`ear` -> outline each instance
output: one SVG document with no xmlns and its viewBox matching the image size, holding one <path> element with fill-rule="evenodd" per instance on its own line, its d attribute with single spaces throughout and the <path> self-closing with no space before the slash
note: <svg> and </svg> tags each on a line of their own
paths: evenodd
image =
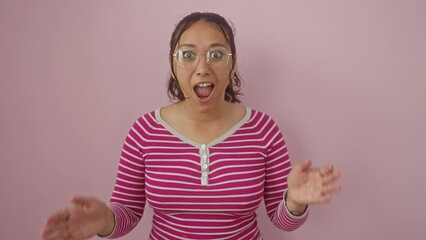
<svg viewBox="0 0 426 240">
<path fill-rule="evenodd" d="M 173 57 L 169 57 L 169 63 L 170 67 L 171 75 L 174 80 L 178 80 L 177 79 L 174 73 L 174 66 Z"/>
<path fill-rule="evenodd" d="M 237 60 L 237 56 L 235 54 L 235 56 L 233 55 L 231 59 L 232 59 L 232 66 L 230 74 L 230 77 L 233 77 L 237 71 L 237 63 L 236 65 Z"/>
<path fill-rule="evenodd" d="M 231 80 L 235 78 L 236 76 L 237 71 L 237 67 L 234 63 L 230 73 L 229 77 Z"/>
</svg>

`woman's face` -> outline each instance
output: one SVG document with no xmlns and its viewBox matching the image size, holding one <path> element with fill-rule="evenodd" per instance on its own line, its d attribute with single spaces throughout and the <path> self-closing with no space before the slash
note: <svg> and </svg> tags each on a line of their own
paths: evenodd
<svg viewBox="0 0 426 240">
<path fill-rule="evenodd" d="M 229 46 L 224 35 L 218 26 L 213 23 L 202 21 L 197 21 L 182 34 L 174 51 L 175 53 L 180 49 L 184 49 L 180 53 L 185 56 L 191 56 L 191 51 L 195 51 L 198 55 L 199 61 L 191 67 L 182 68 L 176 61 L 176 57 L 174 58 L 173 65 L 176 78 L 185 97 L 185 101 L 200 111 L 203 112 L 214 109 L 224 103 L 225 90 L 229 83 L 229 77 L 232 70 L 232 56 L 229 56 L 229 60 L 225 67 L 219 68 L 215 67 L 214 61 L 210 59 L 210 65 L 207 61 L 206 54 L 209 50 L 212 50 L 210 54 L 211 58 L 215 57 L 216 53 L 221 54 L 216 49 L 224 48 L 230 52 Z M 186 50 L 193 49 L 190 51 Z"/>
</svg>

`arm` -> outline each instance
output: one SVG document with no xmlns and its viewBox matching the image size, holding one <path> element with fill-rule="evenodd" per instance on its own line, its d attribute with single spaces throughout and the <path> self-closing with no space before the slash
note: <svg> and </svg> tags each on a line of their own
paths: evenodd
<svg viewBox="0 0 426 240">
<path fill-rule="evenodd" d="M 277 126 L 273 123 L 272 129 L 269 133 L 271 136 L 267 145 L 268 147 L 268 153 L 265 164 L 265 188 L 264 197 L 267 213 L 273 224 L 282 230 L 287 231 L 291 231 L 296 229 L 302 225 L 307 220 L 308 214 L 306 205 L 298 205 L 294 206 L 292 202 L 285 202 L 284 195 L 287 189 L 287 178 L 292 168 L 289 158 L 285 141 Z M 289 211 L 296 212 L 294 211 L 300 210 L 301 215 L 297 216 Z"/>
<path fill-rule="evenodd" d="M 133 127 L 130 131 L 125 141 L 121 155 L 116 181 L 113 193 L 109 205 L 94 197 L 73 196 L 71 200 L 71 206 L 63 210 L 57 212 L 48 217 L 40 233 L 41 239 L 46 240 L 73 239 L 87 239 L 97 235 L 101 237 L 116 238 L 124 235 L 131 231 L 139 221 L 143 213 L 145 202 L 145 196 L 144 192 L 145 182 L 145 168 L 140 148 L 138 147 L 141 140 L 137 131 L 140 130 L 139 125 L 135 123 Z"/>
<path fill-rule="evenodd" d="M 115 225 L 111 233 L 106 238 L 117 238 L 125 235 L 131 231 L 135 227 L 142 217 L 144 210 L 146 200 L 145 195 L 145 167 L 142 155 L 142 150 L 139 144 L 142 142 L 140 130 L 142 131 L 137 121 L 128 134 L 124 143 L 118 168 L 116 180 L 113 192 L 110 200 L 109 207 L 112 211 L 115 217 Z"/>
</svg>

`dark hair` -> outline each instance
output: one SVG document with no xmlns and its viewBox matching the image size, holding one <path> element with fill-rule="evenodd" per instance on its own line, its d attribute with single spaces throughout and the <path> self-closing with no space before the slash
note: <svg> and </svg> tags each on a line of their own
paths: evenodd
<svg viewBox="0 0 426 240">
<path fill-rule="evenodd" d="M 183 32 L 187 30 L 192 24 L 201 20 L 207 22 L 214 23 L 220 28 L 224 35 L 230 47 L 232 55 L 232 59 L 233 69 L 235 68 L 236 48 L 234 38 L 234 34 L 233 30 L 225 18 L 215 13 L 205 12 L 194 12 L 184 17 L 176 26 L 173 32 L 171 37 L 170 44 L 169 59 L 171 67 L 171 75 L 168 82 L 168 95 L 171 100 L 176 100 L 181 101 L 185 100 L 185 98 L 177 80 L 175 77 L 173 59 L 174 50 Z M 237 103 L 241 102 L 238 95 L 241 95 L 240 90 L 241 83 L 242 81 L 240 76 L 236 70 L 233 72 L 233 76 L 229 75 L 230 81 L 225 91 L 225 100 L 233 103 L 237 102 Z"/>
</svg>

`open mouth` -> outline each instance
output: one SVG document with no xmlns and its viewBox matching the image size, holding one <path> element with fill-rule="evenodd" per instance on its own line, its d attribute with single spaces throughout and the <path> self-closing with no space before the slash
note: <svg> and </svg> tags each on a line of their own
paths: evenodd
<svg viewBox="0 0 426 240">
<path fill-rule="evenodd" d="M 214 84 L 210 83 L 203 82 L 198 84 L 194 87 L 194 90 L 199 99 L 204 100 L 208 99 L 212 93 L 214 88 Z"/>
</svg>

